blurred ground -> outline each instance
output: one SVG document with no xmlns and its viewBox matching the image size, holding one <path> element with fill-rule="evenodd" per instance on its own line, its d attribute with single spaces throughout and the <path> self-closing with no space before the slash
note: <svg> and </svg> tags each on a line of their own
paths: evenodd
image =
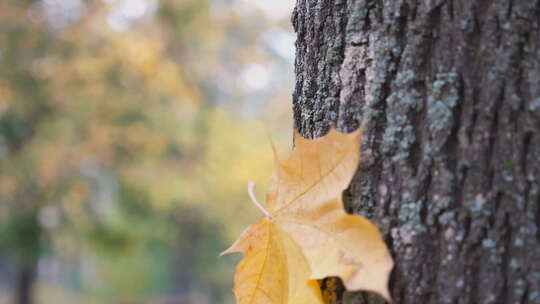
<svg viewBox="0 0 540 304">
<path fill-rule="evenodd" d="M 293 0 L 4 0 L 0 0 L 0 304 L 26 304 L 26 296 L 32 296 L 35 303 L 171 303 L 181 304 L 233 303 L 231 291 L 234 266 L 240 257 L 217 257 L 249 223 L 261 216 L 248 200 L 246 184 L 249 179 L 255 181 L 260 199 L 273 166 L 269 135 L 282 151 L 288 150 L 292 129 L 290 105 L 293 77 L 294 37 L 289 21 Z"/>
</svg>

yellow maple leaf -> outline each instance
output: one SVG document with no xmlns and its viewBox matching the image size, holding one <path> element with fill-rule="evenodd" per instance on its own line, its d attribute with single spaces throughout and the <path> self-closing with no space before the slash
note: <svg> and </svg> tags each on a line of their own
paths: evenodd
<svg viewBox="0 0 540 304">
<path fill-rule="evenodd" d="M 316 279 L 334 276 L 341 277 L 347 290 L 367 290 L 376 292 L 390 300 L 387 285 L 393 262 L 376 226 L 364 217 L 346 214 L 343 209 L 342 192 L 349 184 L 357 168 L 360 154 L 360 130 L 349 134 L 342 134 L 333 129 L 326 136 L 313 140 L 305 139 L 295 133 L 295 148 L 287 161 L 277 160 L 277 166 L 267 193 L 267 210 L 260 206 L 267 217 L 250 226 L 225 253 L 242 252 L 244 256 L 236 271 L 234 289 L 238 304 L 284 304 L 323 303 Z"/>
</svg>

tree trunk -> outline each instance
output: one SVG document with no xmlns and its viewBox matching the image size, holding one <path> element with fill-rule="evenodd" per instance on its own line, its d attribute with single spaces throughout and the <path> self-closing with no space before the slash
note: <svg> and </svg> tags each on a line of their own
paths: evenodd
<svg viewBox="0 0 540 304">
<path fill-rule="evenodd" d="M 306 137 L 321 137 L 333 124 L 343 131 L 351 131 L 361 124 L 365 126 L 362 149 L 362 161 L 357 175 L 345 193 L 346 210 L 369 217 L 379 225 L 396 262 L 390 283 L 394 303 L 540 303 L 540 0 L 298 0 L 292 19 L 297 35 L 296 86 L 293 98 L 296 128 Z M 373 303 L 365 296 L 334 293 L 332 303 Z"/>
<path fill-rule="evenodd" d="M 16 293 L 15 304 L 33 304 L 32 297 L 32 289 L 34 284 L 35 278 L 34 267 L 30 265 L 22 265 L 17 269 L 16 286 Z"/>
</svg>

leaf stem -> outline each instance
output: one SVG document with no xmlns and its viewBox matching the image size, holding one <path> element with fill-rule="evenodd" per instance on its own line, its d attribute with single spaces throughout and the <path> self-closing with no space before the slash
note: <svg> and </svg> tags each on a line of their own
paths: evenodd
<svg viewBox="0 0 540 304">
<path fill-rule="evenodd" d="M 265 216 L 266 217 L 271 220 L 273 218 L 272 217 L 269 213 L 258 201 L 254 194 L 255 183 L 252 181 L 248 181 L 248 194 L 252 201 L 256 206 L 258 209 L 262 211 Z"/>
</svg>

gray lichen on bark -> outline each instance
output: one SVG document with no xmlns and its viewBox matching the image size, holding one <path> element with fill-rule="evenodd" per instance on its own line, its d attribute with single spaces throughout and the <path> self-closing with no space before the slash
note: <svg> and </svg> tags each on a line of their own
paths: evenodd
<svg viewBox="0 0 540 304">
<path fill-rule="evenodd" d="M 296 86 L 293 96 L 295 127 L 306 137 L 321 137 L 333 124 L 343 131 L 352 131 L 363 123 L 365 130 L 362 142 L 363 160 L 355 178 L 344 194 L 347 210 L 369 217 L 379 225 L 391 249 L 396 262 L 390 289 L 395 303 L 540 303 L 540 0 L 298 0 L 292 19 L 297 35 Z M 350 294 L 346 303 L 361 303 Z"/>
</svg>

